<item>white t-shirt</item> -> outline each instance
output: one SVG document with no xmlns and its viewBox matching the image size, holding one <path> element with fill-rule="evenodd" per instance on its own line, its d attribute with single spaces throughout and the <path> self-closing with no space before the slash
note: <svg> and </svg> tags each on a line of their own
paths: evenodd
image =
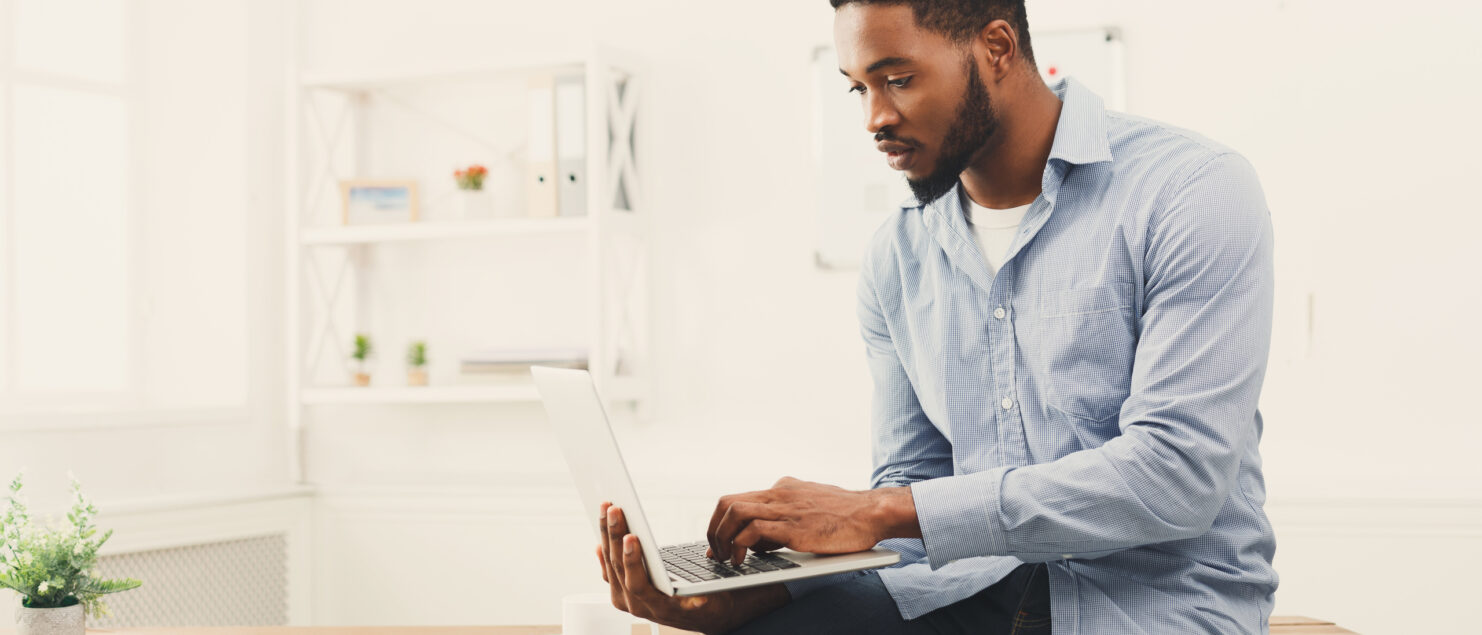
<svg viewBox="0 0 1482 635">
<path fill-rule="evenodd" d="M 990 275 L 995 275 L 1005 260 L 1016 235 L 1021 221 L 1031 205 L 1026 205 L 1009 209 L 993 209 L 977 205 L 963 190 L 961 196 L 965 204 L 964 209 L 968 222 L 976 236 L 979 247 L 986 260 Z"/>
</svg>

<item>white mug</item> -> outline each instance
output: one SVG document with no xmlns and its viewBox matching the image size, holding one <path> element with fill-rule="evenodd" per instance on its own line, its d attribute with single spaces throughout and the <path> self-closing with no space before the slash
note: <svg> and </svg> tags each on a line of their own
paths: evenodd
<svg viewBox="0 0 1482 635">
<path fill-rule="evenodd" d="M 563 598 L 562 617 L 562 635 L 632 635 L 632 629 L 635 619 L 632 615 L 613 607 L 610 593 L 571 594 Z M 657 625 L 650 624 L 653 635 L 658 635 Z"/>
</svg>

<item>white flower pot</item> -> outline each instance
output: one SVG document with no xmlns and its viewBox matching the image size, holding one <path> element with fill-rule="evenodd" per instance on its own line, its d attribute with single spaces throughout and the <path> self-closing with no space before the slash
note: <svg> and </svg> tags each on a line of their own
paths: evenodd
<svg viewBox="0 0 1482 635">
<path fill-rule="evenodd" d="M 28 608 L 18 603 L 15 613 L 16 635 L 85 635 L 85 616 L 83 604 L 55 608 Z"/>
<path fill-rule="evenodd" d="M 469 190 L 459 189 L 455 191 L 452 203 L 452 218 L 456 220 L 484 220 L 494 217 L 491 193 L 481 190 Z"/>
</svg>

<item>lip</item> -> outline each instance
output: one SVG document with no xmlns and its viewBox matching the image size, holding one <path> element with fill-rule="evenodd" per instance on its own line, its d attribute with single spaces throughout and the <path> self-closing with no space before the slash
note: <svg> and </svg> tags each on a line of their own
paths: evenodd
<svg viewBox="0 0 1482 635">
<path fill-rule="evenodd" d="M 887 153 L 887 162 L 890 167 L 895 170 L 907 170 L 911 165 L 915 156 L 914 148 L 888 152 Z"/>
<path fill-rule="evenodd" d="M 877 144 L 877 150 L 887 154 L 887 162 L 892 169 L 899 170 L 904 170 L 908 168 L 914 158 L 915 149 L 912 145 L 890 140 L 880 140 Z"/>
</svg>

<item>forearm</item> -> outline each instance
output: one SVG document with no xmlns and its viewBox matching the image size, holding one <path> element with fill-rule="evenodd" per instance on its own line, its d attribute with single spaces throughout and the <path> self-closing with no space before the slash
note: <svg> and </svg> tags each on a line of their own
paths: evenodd
<svg viewBox="0 0 1482 635">
<path fill-rule="evenodd" d="M 1169 442 L 1150 437 L 1145 430 L 1134 429 L 1094 450 L 1073 453 L 1054 462 L 1027 466 L 996 468 L 977 473 L 917 483 L 911 488 L 928 557 L 933 570 L 960 558 L 1008 554 L 1027 562 L 1072 558 L 1093 558 L 1131 547 L 1203 535 L 1226 500 L 1239 462 L 1234 439 L 1226 451 L 1207 450 L 1196 462 L 1179 455 Z"/>
</svg>

